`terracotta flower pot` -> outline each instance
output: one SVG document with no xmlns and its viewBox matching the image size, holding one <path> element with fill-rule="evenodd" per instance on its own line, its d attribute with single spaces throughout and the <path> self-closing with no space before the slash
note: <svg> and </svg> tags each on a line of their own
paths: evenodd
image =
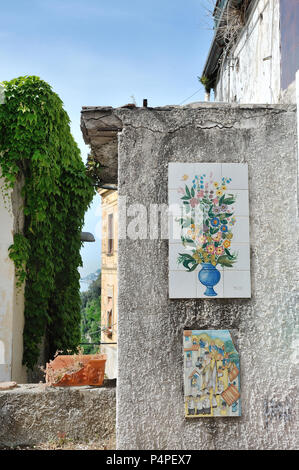
<svg viewBox="0 0 299 470">
<path fill-rule="evenodd" d="M 54 386 L 77 386 L 90 385 L 99 386 L 103 383 L 105 371 L 105 365 L 107 357 L 105 354 L 98 354 L 96 355 L 83 355 L 79 356 L 73 355 L 64 355 L 58 356 L 46 366 L 46 384 Z"/>
</svg>

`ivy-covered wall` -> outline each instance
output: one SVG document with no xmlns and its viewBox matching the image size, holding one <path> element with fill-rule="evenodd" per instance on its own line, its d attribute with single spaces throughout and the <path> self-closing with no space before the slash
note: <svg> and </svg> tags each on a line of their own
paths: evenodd
<svg viewBox="0 0 299 470">
<path fill-rule="evenodd" d="M 19 232 L 14 233 L 14 241 L 9 250 L 9 256 L 14 261 L 19 287 L 25 283 L 25 321 L 23 337 L 24 343 L 23 363 L 31 369 L 36 364 L 39 354 L 40 345 L 45 337 L 50 357 L 58 350 L 74 350 L 80 341 L 80 309 L 79 274 L 77 269 L 81 264 L 80 250 L 81 246 L 80 235 L 85 213 L 94 195 L 94 189 L 81 158 L 80 151 L 71 134 L 69 117 L 65 111 L 61 100 L 48 84 L 37 77 L 19 77 L 3 84 L 5 91 L 4 104 L 0 105 L 0 160 L 2 176 L 5 181 L 3 192 L 15 185 L 23 176 L 24 182 L 22 191 L 25 219 L 23 233 Z"/>
<path fill-rule="evenodd" d="M 22 366 L 23 342 L 22 338 L 24 322 L 24 287 L 16 289 L 16 279 L 14 263 L 9 257 L 9 248 L 13 241 L 13 235 L 15 231 L 21 231 L 23 227 L 24 221 L 21 192 L 23 182 L 22 179 L 15 184 L 13 189 L 6 189 L 6 185 L 4 180 L 0 175 L 0 382 L 14 380 L 19 383 L 23 383 L 27 381 L 26 367 Z"/>
</svg>

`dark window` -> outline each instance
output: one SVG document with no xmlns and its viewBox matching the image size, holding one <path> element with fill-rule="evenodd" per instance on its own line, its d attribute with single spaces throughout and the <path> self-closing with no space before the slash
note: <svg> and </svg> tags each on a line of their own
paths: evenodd
<svg viewBox="0 0 299 470">
<path fill-rule="evenodd" d="M 114 239 L 113 226 L 113 214 L 109 214 L 108 217 L 108 254 L 113 254 L 114 242 L 113 237 Z"/>
<path fill-rule="evenodd" d="M 108 297 L 107 308 L 107 326 L 106 333 L 108 337 L 112 337 L 113 319 L 113 301 L 112 297 Z"/>
</svg>

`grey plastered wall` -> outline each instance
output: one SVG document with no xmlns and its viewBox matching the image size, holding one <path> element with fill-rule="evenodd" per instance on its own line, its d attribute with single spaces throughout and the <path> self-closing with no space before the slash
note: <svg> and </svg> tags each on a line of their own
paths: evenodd
<svg viewBox="0 0 299 470">
<path fill-rule="evenodd" d="M 67 439 L 81 443 L 106 439 L 113 436 L 115 431 L 115 388 L 112 381 L 105 383 L 103 387 L 76 386 L 70 387 L 48 387 L 43 384 L 31 384 L 21 385 L 11 390 L 0 391 L 0 447 L 13 447 L 21 445 L 29 445 L 54 442 L 58 439 L 60 433 L 65 433 Z"/>
<path fill-rule="evenodd" d="M 168 240 L 119 239 L 119 315 L 117 413 L 117 440 L 119 449 L 292 449 L 298 447 L 295 401 L 296 369 L 296 274 L 298 266 L 296 254 L 297 147 L 296 106 L 239 106 L 194 104 L 184 108 L 173 107 L 135 110 L 118 109 L 113 111 L 123 122 L 123 130 L 119 137 L 119 197 L 125 196 L 127 205 L 139 203 L 146 205 L 167 203 L 168 162 L 248 162 L 249 180 L 252 299 L 174 300 L 168 298 Z M 187 421 L 184 417 L 183 380 L 183 329 L 232 329 L 236 334 L 241 361 L 242 413 L 240 418 L 204 418 Z M 124 206 L 120 205 L 120 230 L 124 231 Z"/>
</svg>

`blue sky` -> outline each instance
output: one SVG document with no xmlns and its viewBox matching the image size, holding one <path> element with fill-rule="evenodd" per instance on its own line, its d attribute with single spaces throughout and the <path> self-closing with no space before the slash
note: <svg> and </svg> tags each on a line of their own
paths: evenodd
<svg viewBox="0 0 299 470">
<path fill-rule="evenodd" d="M 0 58 L 0 82 L 24 75 L 36 75 L 49 83 L 62 99 L 71 120 L 71 130 L 82 152 L 82 157 L 85 161 L 89 149 L 83 141 L 80 129 L 80 111 L 83 106 L 120 106 L 132 101 L 132 95 L 141 107 L 143 98 L 147 98 L 149 106 L 159 106 L 204 100 L 204 91 L 197 79 L 203 69 L 213 34 L 210 20 L 204 7 L 213 0 L 153 0 L 149 1 L 139 0 L 16 0 L 1 3 Z M 85 218 L 85 230 L 95 233 L 96 243 L 86 243 L 82 250 L 84 267 L 80 270 L 83 276 L 100 268 L 100 197 L 96 196 Z M 188 100 L 197 90 L 201 90 Z"/>
</svg>

